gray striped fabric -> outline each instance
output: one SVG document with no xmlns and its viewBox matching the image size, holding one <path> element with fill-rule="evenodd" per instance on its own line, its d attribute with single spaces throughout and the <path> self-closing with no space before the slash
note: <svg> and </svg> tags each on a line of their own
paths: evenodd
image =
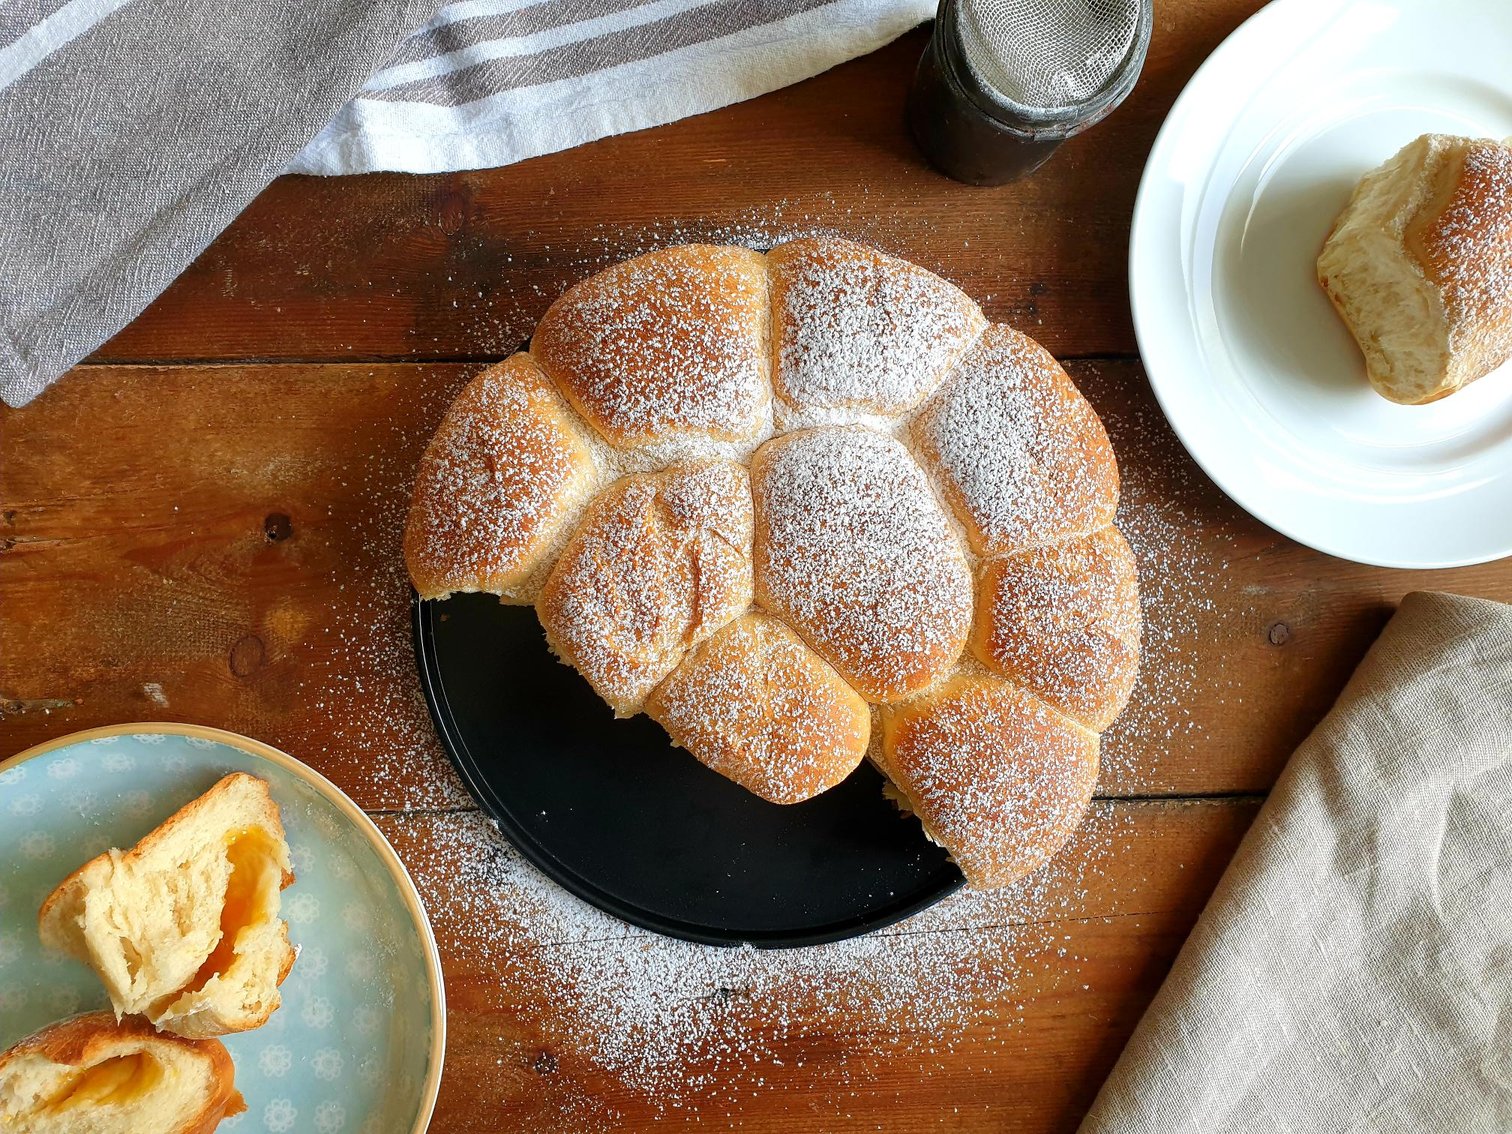
<svg viewBox="0 0 1512 1134">
<path fill-rule="evenodd" d="M 255 196 L 435 8 L 434 0 L 278 0 L 242 5 L 212 4 L 193 0 L 7 0 L 0 11 L 0 313 L 0 397 L 20 406 L 136 316 Z"/>
<path fill-rule="evenodd" d="M 294 170 L 324 174 L 392 170 L 426 172 L 497 165 L 702 112 L 798 81 L 887 42 L 932 14 L 933 0 L 465 0 L 442 7 L 293 163 Z"/>
<path fill-rule="evenodd" d="M 549 47 L 528 56 L 509 55 L 456 64 L 447 70 L 389 87 L 375 88 L 371 97 L 390 102 L 413 102 L 457 107 L 528 86 L 542 86 L 666 56 L 685 48 L 705 44 L 815 8 L 828 7 L 830 0 L 716 0 L 639 24 L 630 23 L 588 38 Z M 504 28 L 483 26 L 470 33 L 484 38 L 455 50 L 439 51 L 429 59 L 463 59 L 493 47 Z M 651 5 L 633 10 L 637 15 Z"/>
<path fill-rule="evenodd" d="M 931 14 L 930 0 L 467 0 L 438 8 L 436 0 L 275 0 L 233 7 L 196 0 L 0 0 L 0 399 L 22 405 L 139 314 L 278 172 L 343 173 L 385 169 L 431 172 L 502 164 L 708 110 L 795 82 L 885 43 Z"/>
</svg>

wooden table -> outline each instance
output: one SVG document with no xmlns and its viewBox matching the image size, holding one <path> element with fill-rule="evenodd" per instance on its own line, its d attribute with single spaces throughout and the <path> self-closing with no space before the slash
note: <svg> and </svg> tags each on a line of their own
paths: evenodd
<svg viewBox="0 0 1512 1134">
<path fill-rule="evenodd" d="M 273 184 L 159 301 L 76 372 L 24 410 L 0 414 L 0 735 L 5 753 L 80 728 L 128 720 L 175 719 L 228 727 L 279 745 L 321 769 L 375 815 L 415 871 L 436 921 L 450 998 L 448 1061 L 434 1128 L 459 1131 L 684 1128 L 765 1130 L 1073 1130 L 1289 753 L 1326 709 L 1402 593 L 1427 587 L 1512 599 L 1512 567 L 1408 574 L 1353 565 L 1302 549 L 1239 512 L 1190 463 L 1154 406 L 1136 356 L 1124 279 L 1129 214 L 1144 158 L 1167 107 L 1196 66 L 1257 4 L 1252 0 L 1163 0 L 1142 84 L 1110 123 L 1069 144 L 1032 180 L 1000 189 L 961 188 L 924 167 L 901 128 L 901 107 L 924 32 L 796 87 L 713 114 L 498 170 L 430 177 L 284 178 Z M 1096 839 L 1079 839 L 1035 902 L 925 922 L 913 934 L 956 934 L 979 968 L 968 1021 L 941 1037 L 909 1014 L 841 1009 L 796 981 L 777 1003 L 720 986 L 692 999 L 733 1001 L 719 1028 L 750 1040 L 733 1055 L 718 1036 L 683 1045 L 657 1085 L 623 1073 L 574 1011 L 567 952 L 582 944 L 503 934 L 487 921 L 511 918 L 510 896 L 465 894 L 490 877 L 478 858 L 506 853 L 479 825 L 428 729 L 412 667 L 397 539 L 414 460 L 449 398 L 482 363 L 510 353 L 566 284 L 636 249 L 694 238 L 762 240 L 814 227 L 851 233 L 946 274 L 982 301 L 990 317 L 1023 327 L 1056 351 L 1109 424 L 1127 479 L 1125 518 L 1141 551 L 1149 624 L 1145 678 L 1129 712 L 1106 739 Z M 983 951 L 1036 921 L 1038 952 L 994 972 Z M 609 948 L 654 948 L 627 935 Z"/>
</svg>

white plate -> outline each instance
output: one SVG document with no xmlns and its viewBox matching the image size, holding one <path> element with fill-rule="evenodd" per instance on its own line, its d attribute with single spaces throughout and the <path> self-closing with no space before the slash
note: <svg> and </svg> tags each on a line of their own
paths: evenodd
<svg viewBox="0 0 1512 1134">
<path fill-rule="evenodd" d="M 1314 278 L 1320 244 L 1359 177 L 1425 131 L 1500 137 L 1512 136 L 1512 4 L 1504 0 L 1277 0 L 1236 30 L 1199 69 L 1173 108 L 1154 145 L 1136 200 L 1130 255 L 1130 284 L 1137 341 L 1155 393 L 1174 430 L 1203 469 L 1245 509 L 1291 538 L 1342 558 L 1397 568 L 1457 566 L 1512 555 L 1512 366 L 1428 407 L 1398 407 L 1374 393 L 1365 378 L 1363 359 Z"/>
</svg>

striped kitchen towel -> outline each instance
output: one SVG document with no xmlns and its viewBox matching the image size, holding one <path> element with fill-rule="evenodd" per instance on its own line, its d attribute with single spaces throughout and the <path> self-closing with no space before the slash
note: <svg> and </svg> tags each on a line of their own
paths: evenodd
<svg viewBox="0 0 1512 1134">
<path fill-rule="evenodd" d="M 615 134 L 670 122 L 777 89 L 882 46 L 933 14 L 933 0 L 530 0 L 466 0 L 448 5 L 385 66 L 294 161 L 294 171 L 328 174 L 389 170 L 428 172 L 500 165 Z"/>
<path fill-rule="evenodd" d="M 0 398 L 15 407 L 27 401 L 139 314 L 279 172 L 344 173 L 384 169 L 429 172 L 498 165 L 716 108 L 792 83 L 882 45 L 931 14 L 929 0 L 465 0 L 438 8 L 437 0 L 269 0 L 237 6 L 194 0 L 0 0 Z"/>
</svg>

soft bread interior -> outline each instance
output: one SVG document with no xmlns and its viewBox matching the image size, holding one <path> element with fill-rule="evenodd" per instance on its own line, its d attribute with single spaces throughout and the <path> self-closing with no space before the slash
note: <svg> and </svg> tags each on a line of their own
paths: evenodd
<svg viewBox="0 0 1512 1134">
<path fill-rule="evenodd" d="M 259 1026 L 279 1004 L 277 986 L 294 960 L 285 925 L 278 917 L 281 888 L 290 881 L 288 850 L 277 811 L 262 781 L 239 774 L 227 778 L 164 823 L 129 852 L 111 851 L 92 861 L 64 883 L 44 907 L 40 926 L 44 942 L 86 960 L 100 976 L 118 1014 L 141 1013 L 163 1029 L 195 1039 Z"/>
<path fill-rule="evenodd" d="M 168 1134 L 213 1130 L 222 1118 L 244 1108 L 232 1084 L 230 1058 L 217 1042 L 194 1043 L 157 1036 L 144 1026 L 117 1025 L 106 1012 L 63 1022 L 24 1042 L 0 1060 L 0 1129 L 17 1134 Z"/>
<path fill-rule="evenodd" d="M 230 865 L 218 919 L 219 940 L 184 988 L 150 1005 L 148 1015 L 158 1026 L 182 1035 L 223 1034 L 213 1021 L 227 1022 L 227 1030 L 241 1030 L 230 1024 L 248 1020 L 247 1026 L 257 1026 L 278 1004 L 277 986 L 285 974 L 284 963 L 291 959 L 285 924 L 278 919 L 283 872 L 280 861 L 281 841 L 255 826 L 232 833 L 225 841 L 225 861 Z"/>
<path fill-rule="evenodd" d="M 1318 261 L 1318 279 L 1361 347 L 1371 384 L 1388 399 L 1409 405 L 1430 401 L 1452 390 L 1448 323 L 1442 297 L 1407 249 L 1405 239 L 1409 223 L 1436 197 L 1457 160 L 1453 139 L 1427 134 L 1407 146 L 1383 166 L 1365 175 L 1327 240 Z"/>
</svg>

